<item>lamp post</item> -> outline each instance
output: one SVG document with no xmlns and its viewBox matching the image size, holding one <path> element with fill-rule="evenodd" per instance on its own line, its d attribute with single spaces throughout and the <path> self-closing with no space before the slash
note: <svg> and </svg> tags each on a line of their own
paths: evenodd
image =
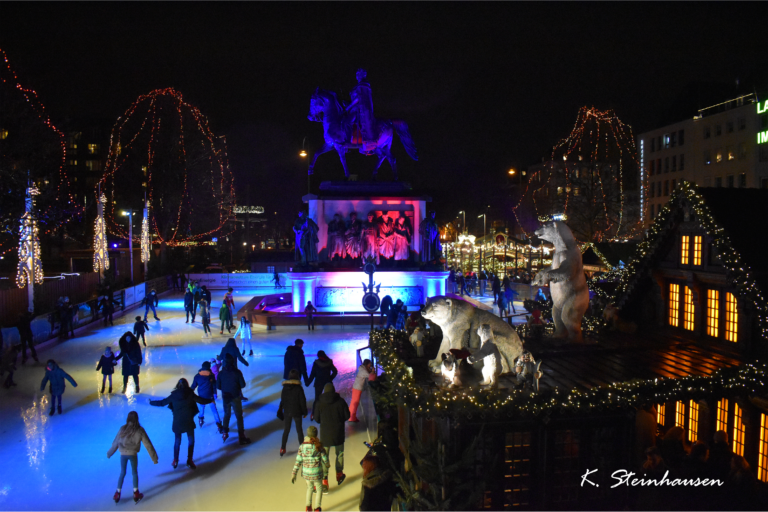
<svg viewBox="0 0 768 512">
<path fill-rule="evenodd" d="M 485 241 L 486 233 L 486 219 L 487 215 L 488 214 L 484 213 L 480 215 L 478 215 L 478 218 L 483 217 L 484 222 L 483 241 L 481 245 L 481 251 L 480 262 L 481 260 L 480 266 L 480 270 L 482 270 L 484 262 L 486 239 Z"/>
<path fill-rule="evenodd" d="M 133 258 L 133 253 L 132 246 L 133 248 L 132 229 L 132 211 L 122 211 L 122 216 L 129 216 L 129 243 L 130 263 L 130 267 L 131 285 L 134 281 Z"/>
<path fill-rule="evenodd" d="M 459 211 L 459 214 L 461 214 L 463 218 L 462 224 L 463 228 L 462 233 L 466 233 L 466 220 L 465 215 L 466 217 L 466 212 L 464 211 Z"/>
</svg>

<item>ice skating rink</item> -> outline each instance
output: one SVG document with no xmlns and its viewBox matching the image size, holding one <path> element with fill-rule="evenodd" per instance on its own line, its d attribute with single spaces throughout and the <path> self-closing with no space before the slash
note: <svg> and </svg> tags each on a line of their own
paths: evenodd
<svg viewBox="0 0 768 512">
<path fill-rule="evenodd" d="M 149 406 L 148 399 L 166 398 L 181 376 L 191 381 L 203 362 L 218 354 L 229 336 L 219 334 L 218 307 L 224 292 L 214 292 L 213 337 L 203 338 L 201 323 L 185 324 L 181 293 L 161 297 L 158 312 L 160 322 L 148 317 L 150 327 L 140 376 L 141 394 L 135 394 L 131 380 L 127 395 L 122 395 L 121 365 L 115 368 L 113 394 L 100 395 L 101 373 L 94 370 L 107 344 L 117 353 L 119 336 L 131 329 L 138 309 L 116 320 L 114 327 L 105 327 L 99 321 L 73 339 L 38 351 L 39 364 L 31 359 L 15 373 L 16 387 L 0 391 L 0 510 L 104 510 L 116 507 L 112 500 L 120 470 L 119 453 L 107 460 L 106 453 L 128 412 L 135 409 L 158 453 L 159 463 L 154 465 L 143 447 L 139 454 L 139 487 L 145 498 L 136 507 L 148 510 L 304 510 L 306 485 L 300 477 L 291 485 L 291 471 L 298 448 L 294 429 L 289 436 L 286 456 L 279 457 L 282 423 L 276 417 L 280 397 L 285 347 L 301 337 L 309 370 L 318 350 L 325 350 L 340 372 L 333 384 L 348 402 L 357 348 L 368 345 L 366 327 L 328 327 L 311 332 L 301 328 L 285 328 L 275 331 L 253 331 L 253 356 L 245 356 L 251 366 L 240 365 L 248 385 L 243 393 L 251 399 L 244 403 L 245 429 L 253 444 L 245 446 L 238 445 L 235 417 L 230 420 L 230 438 L 225 444 L 217 432 L 212 413 L 206 409 L 206 424 L 195 431 L 195 471 L 184 467 L 187 437 L 183 436 L 179 467 L 172 469 L 173 450 L 172 415 L 170 409 Z M 345 451 L 346 482 L 337 487 L 331 458 L 330 494 L 323 496 L 323 510 L 357 510 L 362 476 L 359 462 L 367 450 L 362 441 L 368 440 L 364 418 L 359 424 L 348 424 Z M 50 394 L 39 391 L 47 359 L 53 359 L 79 383 L 77 389 L 68 384 L 63 397 L 63 415 L 49 416 Z M 133 509 L 130 469 L 123 485 L 122 498 L 117 507 Z M 314 397 L 314 387 L 305 388 L 309 408 Z M 223 418 L 221 394 L 216 406 Z M 311 424 L 308 416 L 304 421 L 304 429 Z"/>
</svg>

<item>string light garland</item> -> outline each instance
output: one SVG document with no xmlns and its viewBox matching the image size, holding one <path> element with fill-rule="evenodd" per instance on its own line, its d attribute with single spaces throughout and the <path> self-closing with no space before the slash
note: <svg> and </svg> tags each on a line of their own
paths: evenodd
<svg viewBox="0 0 768 512">
<path fill-rule="evenodd" d="M 108 199 L 102 193 L 99 197 L 97 209 L 97 217 L 95 221 L 94 248 L 94 252 L 93 263 L 95 272 L 102 272 L 109 269 L 108 243 L 106 235 L 104 216 L 104 205 Z"/>
<path fill-rule="evenodd" d="M 18 95 L 31 110 L 43 126 L 52 133 L 61 151 L 58 165 L 57 176 L 54 180 L 56 187 L 56 193 L 54 197 L 46 201 L 47 205 L 36 216 L 37 220 L 46 226 L 40 234 L 46 235 L 55 231 L 71 220 L 79 218 L 84 213 L 84 207 L 78 203 L 70 191 L 70 185 L 66 170 L 66 147 L 65 136 L 51 121 L 44 106 L 35 90 L 22 86 L 19 82 L 16 72 L 11 68 L 8 57 L 5 51 L 0 49 L 3 65 L 0 65 L 0 77 L 4 87 L 8 87 Z M 0 235 L 0 257 L 16 248 L 15 237 L 9 232 L 2 231 Z M 40 176 L 32 176 L 33 181 L 37 181 Z M 55 210 L 64 214 L 54 216 Z M 15 135 L 5 133 L 4 137 L 11 137 Z M 4 125 L 2 129 L 9 129 Z M 5 109 L 10 110 L 6 105 Z"/>
<path fill-rule="evenodd" d="M 136 184 L 143 181 L 151 207 L 147 229 L 152 231 L 153 237 L 147 236 L 147 242 L 172 246 L 193 245 L 212 235 L 227 236 L 222 231 L 230 220 L 234 220 L 233 208 L 235 201 L 234 185 L 226 154 L 226 138 L 213 135 L 208 120 L 197 108 L 184 101 L 183 96 L 173 88 L 155 90 L 138 98 L 117 121 L 113 128 L 110 141 L 110 149 L 104 174 L 100 181 L 109 198 L 105 217 L 110 233 L 128 239 L 128 233 L 115 217 L 115 206 L 118 194 L 129 194 Z"/>
<path fill-rule="evenodd" d="M 559 414 L 570 414 L 629 409 L 648 403 L 665 403 L 669 401 L 721 397 L 764 395 L 767 391 L 768 364 L 756 363 L 721 369 L 708 376 L 691 376 L 674 379 L 662 378 L 621 382 L 584 391 L 576 389 L 568 390 L 557 388 L 535 392 L 518 389 L 486 389 L 474 390 L 436 389 L 429 384 L 421 384 L 414 379 L 412 369 L 407 366 L 394 347 L 408 342 L 405 331 L 375 330 L 370 333 L 370 345 L 379 364 L 388 377 L 389 389 L 378 391 L 387 395 L 388 400 L 424 416 L 458 416 L 487 418 L 489 414 L 495 417 L 538 417 Z"/>
<path fill-rule="evenodd" d="M 573 197 L 580 196 L 594 203 L 592 207 L 603 211 L 597 218 L 590 217 L 589 233 L 582 236 L 591 236 L 590 242 L 609 241 L 617 238 L 626 239 L 638 235 L 642 229 L 642 219 L 627 207 L 625 173 L 634 171 L 639 165 L 632 127 L 620 121 L 612 110 L 601 111 L 594 108 L 581 107 L 575 123 L 569 135 L 553 147 L 549 164 L 545 168 L 534 171 L 530 177 L 517 205 L 512 209 L 519 225 L 524 226 L 517 212 L 533 208 L 536 218 L 549 220 L 553 204 L 559 204 L 563 210 L 558 213 L 574 227 L 579 223 L 579 212 L 585 209 L 583 203 L 572 209 Z M 560 172 L 564 174 L 563 186 L 558 188 L 557 194 L 553 200 L 548 190 Z M 545 211 L 540 212 L 538 202 L 546 197 Z M 575 171 L 576 182 L 572 182 L 571 174 Z M 581 192 L 592 191 L 591 198 Z M 618 205 L 609 207 L 610 202 Z M 585 170 L 589 175 L 581 175 Z"/>
<path fill-rule="evenodd" d="M 646 276 L 650 269 L 650 262 L 655 250 L 659 247 L 663 235 L 671 226 L 674 213 L 680 208 L 682 201 L 687 201 L 705 232 L 712 240 L 720 261 L 726 269 L 728 278 L 736 288 L 739 297 L 747 303 L 752 304 L 756 312 L 762 338 L 768 341 L 768 306 L 760 288 L 752 275 L 752 271 L 732 245 L 723 227 L 716 221 L 702 196 L 699 192 L 696 184 L 682 180 L 672 192 L 670 199 L 661 209 L 650 226 L 647 235 L 638 246 L 634 256 L 626 266 L 626 271 L 621 276 L 615 295 L 615 304 L 621 308 L 634 282 Z"/>
<path fill-rule="evenodd" d="M 33 184 L 27 190 L 24 215 L 20 218 L 20 239 L 18 249 L 19 262 L 17 268 L 16 284 L 20 288 L 27 286 L 33 287 L 33 283 L 42 284 L 44 279 L 40 250 L 39 234 L 35 209 L 35 197 L 41 193 Z"/>
<path fill-rule="evenodd" d="M 147 264 L 150 258 L 150 246 L 149 225 L 148 214 L 149 206 L 149 202 L 146 202 L 145 207 L 143 210 L 143 216 L 141 234 L 141 262 Z"/>
</svg>

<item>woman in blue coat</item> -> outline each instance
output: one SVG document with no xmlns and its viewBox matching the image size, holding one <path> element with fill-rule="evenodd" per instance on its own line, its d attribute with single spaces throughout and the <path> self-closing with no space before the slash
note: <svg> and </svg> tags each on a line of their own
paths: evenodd
<svg viewBox="0 0 768 512">
<path fill-rule="evenodd" d="M 46 384 L 50 382 L 50 392 L 52 396 L 52 401 L 50 415 L 53 415 L 57 399 L 58 397 L 58 413 L 62 415 L 62 396 L 65 390 L 65 380 L 67 380 L 75 387 L 77 387 L 75 380 L 56 364 L 54 360 L 51 359 L 47 362 L 45 375 L 42 381 L 40 391 L 44 391 Z"/>
<path fill-rule="evenodd" d="M 182 377 L 178 382 L 175 388 L 168 397 L 162 400 L 149 400 L 151 406 L 169 406 L 173 413 L 173 420 L 172 429 L 175 435 L 174 454 L 172 465 L 175 470 L 178 463 L 182 434 L 186 432 L 188 439 L 188 456 L 186 464 L 190 469 L 196 469 L 193 458 L 195 440 L 194 431 L 196 427 L 194 418 L 200 413 L 197 404 L 209 404 L 214 401 L 209 398 L 204 398 L 197 395 L 191 390 L 188 381 Z"/>
<path fill-rule="evenodd" d="M 142 350 L 137 338 L 131 332 L 127 332 L 120 338 L 119 345 L 121 350 L 119 355 L 116 360 L 122 359 L 122 372 L 124 385 L 122 393 L 125 394 L 127 390 L 128 377 L 133 377 L 136 394 L 140 392 L 139 380 L 140 366 L 143 362 Z"/>
</svg>

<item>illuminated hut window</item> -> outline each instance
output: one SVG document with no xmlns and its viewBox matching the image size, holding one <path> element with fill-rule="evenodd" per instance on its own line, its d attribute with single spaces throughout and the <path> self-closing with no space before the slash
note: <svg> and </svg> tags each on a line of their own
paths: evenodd
<svg viewBox="0 0 768 512">
<path fill-rule="evenodd" d="M 733 441 L 733 451 L 735 454 L 743 456 L 744 450 L 745 427 L 742 418 L 742 410 L 736 403 L 734 405 Z"/>
<path fill-rule="evenodd" d="M 732 293 L 726 293 L 726 312 L 725 335 L 727 341 L 735 342 L 737 341 L 738 325 L 738 318 L 736 298 Z"/>
<path fill-rule="evenodd" d="M 665 404 L 658 404 L 657 409 L 657 422 L 658 424 L 663 426 L 665 423 Z"/>
<path fill-rule="evenodd" d="M 702 236 L 694 236 L 693 260 L 693 265 L 701 265 L 702 241 Z"/>
<path fill-rule="evenodd" d="M 684 328 L 687 330 L 694 330 L 694 307 L 692 295 L 692 291 L 689 287 L 685 287 L 684 294 Z"/>
<path fill-rule="evenodd" d="M 523 432 L 507 432 L 505 447 L 505 487 L 504 508 L 516 508 L 528 506 L 530 499 L 531 469 L 531 460 L 532 452 L 530 431 Z"/>
<path fill-rule="evenodd" d="M 682 236 L 681 247 L 681 258 L 680 262 L 683 266 L 689 264 L 689 236 Z"/>
<path fill-rule="evenodd" d="M 692 442 L 696 440 L 698 436 L 698 426 L 699 408 L 699 404 L 693 400 L 690 400 L 689 405 L 689 416 L 688 420 L 689 440 Z"/>
<path fill-rule="evenodd" d="M 676 327 L 678 326 L 679 318 L 679 284 L 670 284 L 669 295 L 669 325 Z"/>
<path fill-rule="evenodd" d="M 761 420 L 759 438 L 758 469 L 758 479 L 764 482 L 768 482 L 768 426 L 766 423 L 766 415 L 764 412 L 761 416 Z"/>
<path fill-rule="evenodd" d="M 719 317 L 719 290 L 707 290 L 707 335 L 714 337 L 718 337 Z"/>
<path fill-rule="evenodd" d="M 722 398 L 724 399 L 717 401 L 716 431 L 722 430 L 727 432 L 729 406 L 728 399 Z"/>
<path fill-rule="evenodd" d="M 675 426 L 685 428 L 685 404 L 681 401 L 676 402 Z"/>
</svg>

